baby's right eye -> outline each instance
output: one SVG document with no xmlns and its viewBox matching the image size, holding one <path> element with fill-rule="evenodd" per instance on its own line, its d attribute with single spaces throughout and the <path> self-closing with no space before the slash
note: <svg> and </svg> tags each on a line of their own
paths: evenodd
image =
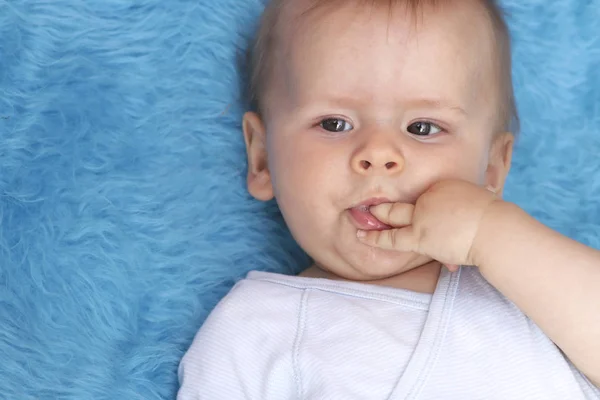
<svg viewBox="0 0 600 400">
<path fill-rule="evenodd" d="M 327 131 L 336 133 L 349 131 L 353 129 L 353 126 L 348 122 L 340 118 L 328 118 L 321 121 L 320 124 L 321 128 Z"/>
</svg>

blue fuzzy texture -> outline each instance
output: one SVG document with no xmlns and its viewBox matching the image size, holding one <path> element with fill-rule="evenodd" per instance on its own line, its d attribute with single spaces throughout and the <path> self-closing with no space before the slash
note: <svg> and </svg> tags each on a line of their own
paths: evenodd
<svg viewBox="0 0 600 400">
<path fill-rule="evenodd" d="M 245 189 L 245 158 L 240 121 L 244 106 L 240 99 L 238 62 L 262 8 L 261 0 L 0 0 L 0 399 L 170 399 L 177 390 L 176 365 L 205 317 L 234 282 L 253 268 L 292 274 L 307 265 L 308 259 L 293 242 L 274 205 L 252 201 Z M 515 85 L 523 124 L 506 195 L 546 224 L 586 244 L 600 248 L 600 34 L 600 2 L 587 0 L 504 0 L 514 38 Z"/>
</svg>

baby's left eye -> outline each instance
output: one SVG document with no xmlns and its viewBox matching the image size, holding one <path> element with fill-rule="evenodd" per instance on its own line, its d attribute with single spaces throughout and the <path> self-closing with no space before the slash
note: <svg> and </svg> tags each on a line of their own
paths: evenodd
<svg viewBox="0 0 600 400">
<path fill-rule="evenodd" d="M 325 130 L 329 132 L 337 133 L 349 131 L 353 129 L 353 126 L 348 122 L 343 119 L 339 118 L 328 118 L 320 121 L 320 126 Z"/>
<path fill-rule="evenodd" d="M 408 126 L 407 130 L 410 133 L 417 136 L 429 136 L 437 134 L 441 132 L 442 128 L 430 122 L 418 121 Z"/>
</svg>

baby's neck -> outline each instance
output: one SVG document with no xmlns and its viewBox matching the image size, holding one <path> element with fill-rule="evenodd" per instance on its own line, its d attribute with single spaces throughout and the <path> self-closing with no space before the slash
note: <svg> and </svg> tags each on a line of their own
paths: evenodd
<svg viewBox="0 0 600 400">
<path fill-rule="evenodd" d="M 385 279 L 369 281 L 359 281 L 362 283 L 378 285 L 409 290 L 422 293 L 433 293 L 436 287 L 441 269 L 440 263 L 436 261 L 431 262 L 423 265 L 397 275 Z M 335 280 L 348 281 L 348 280 L 338 276 L 319 268 L 315 264 L 301 273 L 300 276 L 305 277 L 319 278 Z"/>
</svg>

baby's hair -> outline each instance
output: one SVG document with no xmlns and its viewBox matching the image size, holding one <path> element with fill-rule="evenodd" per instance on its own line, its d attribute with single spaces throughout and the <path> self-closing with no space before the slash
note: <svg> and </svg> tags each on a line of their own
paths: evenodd
<svg viewBox="0 0 600 400">
<path fill-rule="evenodd" d="M 247 60 L 247 79 L 246 83 L 247 95 L 251 110 L 263 115 L 265 93 L 274 69 L 275 59 L 275 51 L 282 33 L 280 26 L 286 8 L 299 0 L 271 0 L 266 6 L 253 42 L 249 48 Z M 486 11 L 491 22 L 496 40 L 496 53 L 495 65 L 496 73 L 500 83 L 501 98 L 499 114 L 498 131 L 509 131 L 517 134 L 519 130 L 519 118 L 515 100 L 512 79 L 511 43 L 509 30 L 506 23 L 504 14 L 496 0 L 473 0 L 480 3 Z M 436 7 L 442 3 L 449 3 L 453 0 L 352 0 L 359 4 L 375 7 L 387 6 L 390 16 L 394 7 L 398 5 L 404 5 L 416 23 L 419 12 L 426 6 Z M 307 0 L 308 7 L 297 15 L 303 17 L 325 7 L 334 7 L 340 3 L 348 4 L 349 0 Z"/>
</svg>

